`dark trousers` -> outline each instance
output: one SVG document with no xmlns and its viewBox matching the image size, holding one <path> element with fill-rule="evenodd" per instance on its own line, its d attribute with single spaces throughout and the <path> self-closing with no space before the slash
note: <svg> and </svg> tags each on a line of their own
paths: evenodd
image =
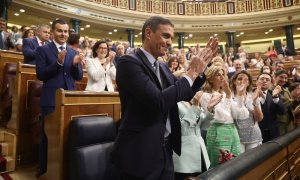
<svg viewBox="0 0 300 180">
<path fill-rule="evenodd" d="M 168 140 L 166 140 L 163 142 L 164 156 L 164 162 L 161 163 L 164 163 L 164 167 L 161 171 L 161 169 L 157 169 L 152 172 L 148 177 L 137 177 L 126 173 L 122 173 L 122 180 L 174 180 L 174 169 L 172 157 L 173 152 L 170 145 Z"/>
<path fill-rule="evenodd" d="M 41 127 L 41 141 L 39 147 L 39 169 L 38 174 L 41 175 L 47 172 L 47 160 L 48 144 L 48 140 L 45 131 L 45 117 L 52 112 L 54 112 L 55 108 L 53 107 L 42 107 Z"/>
</svg>

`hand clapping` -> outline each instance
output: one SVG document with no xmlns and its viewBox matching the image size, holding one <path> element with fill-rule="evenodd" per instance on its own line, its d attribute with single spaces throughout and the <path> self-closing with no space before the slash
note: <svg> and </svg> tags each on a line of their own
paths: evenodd
<svg viewBox="0 0 300 180">
<path fill-rule="evenodd" d="M 208 42 L 205 48 L 201 50 L 199 49 L 201 48 L 197 48 L 195 54 L 193 54 L 191 58 L 190 69 L 189 71 L 191 71 L 190 74 L 193 73 L 193 76 L 198 76 L 202 74 L 205 70 L 208 64 L 210 64 L 211 61 L 213 57 L 217 54 L 218 48 L 218 39 L 215 37 L 211 37 Z"/>
<path fill-rule="evenodd" d="M 220 103 L 221 99 L 222 101 L 223 95 L 221 94 L 217 95 L 215 94 L 214 93 L 208 103 L 207 110 L 210 112 L 212 112 L 213 108 L 219 103 Z"/>
<path fill-rule="evenodd" d="M 272 92 L 272 95 L 273 97 L 278 95 L 282 90 L 282 88 L 278 85 L 277 85 Z"/>
<path fill-rule="evenodd" d="M 58 61 L 61 65 L 62 64 L 64 63 L 64 59 L 67 53 L 66 49 L 63 50 L 58 53 Z"/>
</svg>

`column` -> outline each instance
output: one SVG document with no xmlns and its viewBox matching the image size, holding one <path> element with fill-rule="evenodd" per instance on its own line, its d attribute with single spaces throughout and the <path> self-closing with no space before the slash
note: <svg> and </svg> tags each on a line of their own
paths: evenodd
<svg viewBox="0 0 300 180">
<path fill-rule="evenodd" d="M 131 48 L 135 47 L 134 46 L 134 30 L 132 29 L 128 29 L 126 30 L 128 34 L 128 41 Z"/>
<path fill-rule="evenodd" d="M 80 25 L 81 21 L 77 19 L 71 19 L 72 27 L 75 31 L 75 33 L 80 34 Z"/>
<path fill-rule="evenodd" d="M 179 32 L 177 33 L 178 37 L 178 49 L 180 49 L 184 48 L 184 33 L 183 32 Z"/>
<path fill-rule="evenodd" d="M 228 43 L 227 41 L 228 46 L 229 47 L 227 48 L 234 47 L 234 35 L 235 31 L 228 31 L 226 32 L 228 39 Z"/>
<path fill-rule="evenodd" d="M 296 55 L 294 44 L 293 33 L 293 25 L 287 25 L 289 26 L 284 26 L 286 37 L 286 46 L 291 53 L 290 55 Z"/>
<path fill-rule="evenodd" d="M 7 11 L 8 8 L 11 4 L 12 0 L 1 0 L 0 3 L 0 17 L 5 19 L 6 21 L 8 20 Z"/>
</svg>

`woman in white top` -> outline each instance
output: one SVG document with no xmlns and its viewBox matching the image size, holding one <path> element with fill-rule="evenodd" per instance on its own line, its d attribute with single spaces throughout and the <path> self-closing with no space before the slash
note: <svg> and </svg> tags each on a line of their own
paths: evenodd
<svg viewBox="0 0 300 180">
<path fill-rule="evenodd" d="M 207 130 L 206 140 L 207 144 L 207 150 L 211 163 L 210 169 L 211 168 L 219 164 L 219 159 L 221 156 L 220 149 L 224 151 L 225 150 L 237 156 L 240 151 L 240 141 L 238 133 L 235 125 L 233 119 L 234 119 L 234 115 L 242 117 L 243 112 L 240 112 L 240 110 L 232 99 L 231 91 L 227 80 L 227 76 L 223 67 L 221 66 L 211 65 L 205 72 L 206 77 L 206 81 L 203 87 L 203 91 L 205 92 L 200 99 L 200 103 L 203 109 L 212 113 L 214 113 L 213 118 L 211 124 Z M 208 103 L 212 97 L 217 95 L 222 95 L 223 98 L 220 103 L 213 108 L 209 108 Z"/>
<path fill-rule="evenodd" d="M 241 150 L 240 148 L 241 153 L 242 153 L 256 147 L 262 143 L 262 137 L 260 129 L 258 124 L 263 118 L 263 114 L 261 109 L 260 102 L 258 97 L 262 93 L 260 85 L 257 87 L 253 94 L 252 91 L 252 79 L 250 75 L 247 71 L 240 71 L 235 73 L 231 80 L 231 87 L 233 94 L 233 101 L 236 101 L 238 104 L 238 106 L 234 108 L 238 108 L 245 111 L 242 117 L 235 116 L 234 120 L 239 134 L 241 145 L 240 143 Z"/>
<path fill-rule="evenodd" d="M 94 91 L 98 92 L 105 91 L 113 92 L 114 90 L 114 85 L 113 81 L 115 80 L 116 74 L 116 69 L 113 63 L 112 64 L 113 58 L 109 57 L 109 53 L 108 46 L 105 41 L 99 41 L 97 42 L 96 42 L 92 49 L 93 53 L 93 58 L 87 58 L 86 62 L 87 68 L 88 77 L 88 81 L 86 89 L 88 91 Z"/>
</svg>

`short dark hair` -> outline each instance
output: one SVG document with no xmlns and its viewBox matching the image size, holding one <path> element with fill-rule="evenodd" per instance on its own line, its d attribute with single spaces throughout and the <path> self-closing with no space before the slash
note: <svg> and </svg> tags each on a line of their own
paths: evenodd
<svg viewBox="0 0 300 180">
<path fill-rule="evenodd" d="M 54 30 L 57 23 L 58 24 L 67 24 L 66 21 L 65 21 L 61 19 L 55 19 L 52 23 L 52 30 Z"/>
<path fill-rule="evenodd" d="M 79 44 L 80 35 L 75 33 L 71 33 L 73 34 L 70 34 L 68 39 L 67 42 L 67 43 L 71 45 L 78 44 Z"/>
<path fill-rule="evenodd" d="M 144 42 L 145 38 L 145 29 L 149 27 L 154 33 L 158 28 L 159 25 L 169 25 L 173 27 L 174 27 L 174 26 L 170 20 L 160 16 L 153 16 L 149 18 L 145 21 L 145 22 L 142 29 L 142 42 Z"/>
<path fill-rule="evenodd" d="M 287 71 L 285 70 L 279 70 L 275 72 L 275 77 L 282 75 L 280 74 L 284 74 L 288 75 Z"/>
<path fill-rule="evenodd" d="M 270 76 L 271 80 L 272 79 L 272 75 L 268 73 L 264 72 L 260 73 L 257 77 L 257 81 L 261 75 L 265 74 L 269 76 Z"/>
<path fill-rule="evenodd" d="M 291 84 L 288 88 L 291 93 L 296 87 L 300 85 L 300 83 L 299 82 L 295 82 Z"/>
<path fill-rule="evenodd" d="M 94 58 L 97 57 L 97 52 L 96 52 L 99 47 L 100 44 L 106 44 L 107 46 L 107 55 L 104 57 L 108 57 L 109 53 L 109 48 L 106 42 L 102 40 L 98 41 L 97 41 L 94 45 L 92 49 L 93 56 Z"/>
</svg>

